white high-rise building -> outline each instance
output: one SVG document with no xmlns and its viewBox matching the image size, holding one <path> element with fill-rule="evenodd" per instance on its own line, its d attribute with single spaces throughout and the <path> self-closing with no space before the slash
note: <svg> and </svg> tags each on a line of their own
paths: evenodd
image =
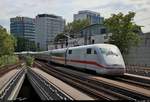
<svg viewBox="0 0 150 102">
<path fill-rule="evenodd" d="M 53 43 L 56 36 L 58 34 L 64 31 L 65 24 L 65 20 L 62 17 L 54 15 L 44 14 L 40 14 L 36 16 L 35 25 L 36 41 L 38 49 L 39 47 L 42 50 L 48 50 L 48 45 Z"/>
</svg>

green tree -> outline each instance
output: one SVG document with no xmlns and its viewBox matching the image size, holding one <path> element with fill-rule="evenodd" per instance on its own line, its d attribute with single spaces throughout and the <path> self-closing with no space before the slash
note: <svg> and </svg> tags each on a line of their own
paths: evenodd
<svg viewBox="0 0 150 102">
<path fill-rule="evenodd" d="M 64 35 L 67 35 L 71 37 L 72 38 L 76 37 L 79 32 L 80 34 L 80 30 L 84 28 L 85 27 L 90 25 L 90 23 L 88 19 L 84 19 L 86 20 L 76 20 L 70 23 L 69 23 L 66 25 L 65 26 L 64 32 L 57 34 L 57 36 L 55 38 L 55 43 L 60 41 L 61 42 L 65 41 L 66 40 L 67 42 L 67 37 Z"/>
<path fill-rule="evenodd" d="M 32 67 L 34 60 L 34 58 L 30 56 L 26 56 L 26 62 L 27 66 L 28 66 Z"/>
<path fill-rule="evenodd" d="M 9 55 L 13 53 L 14 51 L 14 46 L 16 45 L 15 38 L 11 35 L 9 34 L 5 28 L 1 27 L 0 28 L 0 56 L 5 55 Z"/>
<path fill-rule="evenodd" d="M 17 47 L 16 45 L 15 50 L 16 52 L 27 51 L 36 51 L 37 49 L 35 43 L 36 42 L 30 41 L 28 39 L 21 37 L 16 37 L 17 43 Z"/>
<path fill-rule="evenodd" d="M 57 34 L 57 36 L 55 38 L 55 42 L 57 42 L 63 39 L 64 41 L 66 38 L 65 34 L 64 36 L 65 33 L 59 33 L 61 34 Z"/>
<path fill-rule="evenodd" d="M 76 36 L 76 32 L 77 33 L 82 29 L 85 27 L 90 25 L 89 20 L 85 19 L 86 20 L 76 20 L 70 23 L 69 23 L 66 25 L 65 26 L 64 32 L 63 32 L 59 34 L 57 34 L 57 36 L 55 38 L 55 42 L 58 42 L 61 38 L 61 40 L 65 40 L 68 38 L 63 34 L 68 34 L 69 32 L 69 36 L 72 38 L 74 38 Z"/>
<path fill-rule="evenodd" d="M 30 44 L 29 47 L 30 51 L 37 51 L 37 49 L 36 45 L 34 41 L 30 41 L 29 44 Z"/>
<path fill-rule="evenodd" d="M 141 27 L 137 25 L 133 22 L 133 17 L 134 19 L 135 13 L 133 12 L 129 12 L 128 14 L 124 15 L 123 13 L 113 14 L 111 15 L 113 16 L 107 19 L 106 18 L 104 22 L 105 26 L 109 29 L 107 30 L 112 33 L 112 36 L 110 36 L 109 41 L 109 43 L 117 45 L 120 49 L 123 54 L 128 53 L 128 52 L 130 48 L 130 47 L 138 45 L 138 43 L 140 40 L 139 33 L 141 33 Z"/>
<path fill-rule="evenodd" d="M 88 19 L 84 19 L 86 20 L 76 20 L 72 22 L 67 24 L 65 27 L 65 32 L 70 33 L 71 38 L 72 37 L 77 36 L 75 34 L 85 27 L 90 25 L 90 23 Z"/>
<path fill-rule="evenodd" d="M 17 41 L 17 46 L 15 47 L 15 51 L 18 52 L 25 51 L 26 49 L 26 42 L 25 44 L 26 40 L 24 38 L 20 37 L 16 37 Z"/>
</svg>

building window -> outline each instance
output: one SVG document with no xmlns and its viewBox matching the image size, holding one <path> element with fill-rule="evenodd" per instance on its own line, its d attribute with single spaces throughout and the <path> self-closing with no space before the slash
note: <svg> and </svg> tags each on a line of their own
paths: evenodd
<svg viewBox="0 0 150 102">
<path fill-rule="evenodd" d="M 87 54 L 91 54 L 91 50 L 93 49 L 89 48 L 87 50 Z"/>
<path fill-rule="evenodd" d="M 61 44 L 61 48 L 63 48 L 63 44 Z"/>
<path fill-rule="evenodd" d="M 105 37 L 104 35 L 104 39 L 107 39 L 108 38 L 107 34 Z"/>
<path fill-rule="evenodd" d="M 92 44 L 96 43 L 95 42 L 94 38 L 93 40 L 92 38 Z"/>
<path fill-rule="evenodd" d="M 94 50 L 94 54 L 97 54 L 96 50 Z"/>
<path fill-rule="evenodd" d="M 106 33 L 106 29 L 104 28 L 101 29 L 101 34 L 105 34 Z"/>
<path fill-rule="evenodd" d="M 55 49 L 57 49 L 57 45 L 55 45 Z"/>
<path fill-rule="evenodd" d="M 37 43 L 37 48 L 40 48 L 40 43 Z"/>
</svg>

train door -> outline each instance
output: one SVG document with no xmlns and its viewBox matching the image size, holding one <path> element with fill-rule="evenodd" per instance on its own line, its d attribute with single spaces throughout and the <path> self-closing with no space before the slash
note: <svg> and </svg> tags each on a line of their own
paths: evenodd
<svg viewBox="0 0 150 102">
<path fill-rule="evenodd" d="M 70 48 L 68 48 L 66 52 L 65 58 L 66 56 L 65 60 L 65 64 L 68 65 L 72 66 L 71 62 L 73 55 L 73 50 Z"/>
<path fill-rule="evenodd" d="M 86 54 L 85 58 L 86 62 L 86 68 L 89 69 L 93 70 L 93 69 L 97 68 L 97 64 L 99 60 L 98 57 L 97 52 L 95 48 L 87 48 L 86 50 Z"/>
<path fill-rule="evenodd" d="M 86 58 L 86 49 L 84 48 L 82 49 L 80 49 L 79 54 L 79 58 L 80 62 L 78 66 L 82 68 L 86 68 L 86 62 L 85 64 L 86 60 L 85 62 Z"/>
<path fill-rule="evenodd" d="M 64 54 L 65 62 L 64 66 L 65 65 L 67 65 L 67 49 Z"/>
<path fill-rule="evenodd" d="M 51 52 L 50 50 L 48 54 L 49 58 L 49 62 L 47 63 L 51 64 L 52 57 Z"/>
</svg>

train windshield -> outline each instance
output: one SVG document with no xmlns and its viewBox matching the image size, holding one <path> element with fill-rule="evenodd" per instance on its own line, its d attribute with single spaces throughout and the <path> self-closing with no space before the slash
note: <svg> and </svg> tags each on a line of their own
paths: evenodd
<svg viewBox="0 0 150 102">
<path fill-rule="evenodd" d="M 101 53 L 104 58 L 104 59 L 106 63 L 106 64 L 111 65 L 122 65 L 124 62 L 121 54 L 118 48 L 116 47 L 106 47 L 104 48 L 100 48 Z"/>
</svg>

